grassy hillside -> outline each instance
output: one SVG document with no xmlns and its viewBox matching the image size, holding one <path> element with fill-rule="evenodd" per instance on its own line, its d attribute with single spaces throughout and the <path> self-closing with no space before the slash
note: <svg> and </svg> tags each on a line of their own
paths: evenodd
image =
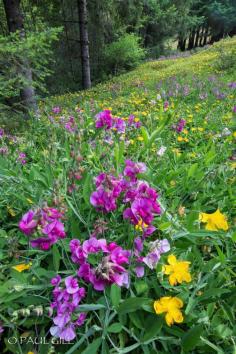
<svg viewBox="0 0 236 354">
<path fill-rule="evenodd" d="M 236 353 L 235 336 L 235 208 L 235 176 L 236 58 L 235 51 L 236 37 L 188 56 L 147 62 L 131 72 L 115 78 L 88 91 L 49 98 L 40 104 L 40 117 L 30 123 L 23 132 L 13 135 L 3 126 L 0 133 L 0 348 L 11 353 L 158 353 Z M 40 345 L 26 338 L 46 338 Z M 77 283 L 84 290 L 78 295 Z M 17 338 L 14 344 L 9 338 Z"/>
</svg>

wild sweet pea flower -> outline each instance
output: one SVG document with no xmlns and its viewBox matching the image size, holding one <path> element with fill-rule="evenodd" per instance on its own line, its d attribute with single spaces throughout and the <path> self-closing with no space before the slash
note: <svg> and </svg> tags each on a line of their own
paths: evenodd
<svg viewBox="0 0 236 354">
<path fill-rule="evenodd" d="M 142 258 L 142 260 L 150 269 L 154 269 L 159 261 L 161 256 L 161 254 L 168 252 L 170 249 L 170 245 L 167 239 L 162 239 L 164 240 L 158 240 L 149 243 L 149 252 L 146 256 Z"/>
<path fill-rule="evenodd" d="M 167 148 L 168 147 L 163 146 L 162 145 L 158 151 L 157 150 L 157 155 L 161 157 L 162 156 L 163 156 Z"/>
<path fill-rule="evenodd" d="M 64 284 L 61 284 L 61 279 L 59 275 L 51 280 L 51 284 L 55 287 L 53 291 L 53 301 L 51 304 L 51 309 L 56 312 L 56 316 L 53 319 L 54 326 L 50 327 L 50 333 L 54 336 L 66 341 L 70 341 L 74 339 L 76 335 L 76 327 L 83 325 L 86 317 L 85 313 L 79 313 L 75 319 L 76 313 L 79 309 L 79 304 L 84 297 L 86 293 L 84 288 L 78 286 L 78 279 L 74 277 L 69 276 L 65 279 Z"/>
<path fill-rule="evenodd" d="M 34 248 L 38 248 L 42 250 L 47 250 L 55 243 L 60 239 L 67 237 L 64 230 L 64 224 L 60 221 L 63 215 L 61 212 L 54 208 L 45 207 L 45 208 L 34 210 L 30 210 L 24 215 L 19 223 L 19 228 L 25 235 L 30 236 L 34 234 L 40 235 L 41 236 L 30 240 L 31 246 Z"/>
<path fill-rule="evenodd" d="M 186 120 L 182 119 L 180 119 L 177 124 L 178 125 L 173 125 L 172 128 L 178 133 L 182 132 L 186 124 Z"/>
<path fill-rule="evenodd" d="M 119 118 L 115 118 L 113 124 L 113 129 L 117 131 L 119 132 L 117 133 L 125 133 L 126 125 L 125 121 L 123 119 Z"/>
<path fill-rule="evenodd" d="M 90 203 L 97 209 L 104 212 L 109 212 L 115 210 L 117 206 L 116 205 L 116 201 L 123 189 L 122 179 L 121 178 L 117 178 L 111 175 L 108 175 L 104 173 L 99 174 L 95 179 L 95 183 L 97 188 L 96 191 L 91 194 L 90 199 Z"/>
<path fill-rule="evenodd" d="M 1 147 L 0 150 L 0 155 L 7 155 L 9 151 L 8 152 L 8 147 Z"/>
<path fill-rule="evenodd" d="M 129 177 L 129 178 L 131 181 L 135 181 L 137 180 L 137 176 L 139 173 L 143 173 L 146 172 L 146 166 L 144 163 L 138 162 L 134 162 L 130 160 L 127 160 L 125 161 L 124 176 Z"/>
<path fill-rule="evenodd" d="M 160 206 L 157 201 L 158 195 L 154 189 L 150 188 L 148 182 L 138 181 L 138 183 L 134 184 L 131 189 L 127 191 L 124 198 L 124 202 L 130 202 L 130 207 L 124 210 L 123 215 L 124 219 L 129 219 L 132 224 L 134 224 L 136 229 L 142 231 L 145 236 L 152 234 L 156 228 L 151 224 L 154 218 L 154 214 L 161 215 L 161 210 Z"/>
<path fill-rule="evenodd" d="M 163 313 L 166 313 L 165 318 L 167 325 L 170 326 L 174 324 L 175 322 L 178 323 L 182 323 L 184 319 L 181 310 L 180 310 L 183 306 L 183 302 L 180 298 L 176 297 L 163 297 L 154 302 L 154 309 L 157 315 L 159 315 Z"/>
<path fill-rule="evenodd" d="M 17 161 L 18 161 L 23 165 L 27 164 L 26 163 L 26 154 L 22 152 L 20 152 L 18 156 Z"/>
<path fill-rule="evenodd" d="M 169 275 L 169 282 L 171 286 L 177 285 L 178 283 L 180 284 L 183 282 L 187 282 L 187 283 L 191 282 L 191 275 L 189 272 L 189 266 L 192 262 L 184 261 L 177 261 L 176 257 L 173 255 L 169 255 L 168 257 L 168 261 L 169 265 L 164 265 L 162 269 L 165 275 Z"/>
<path fill-rule="evenodd" d="M 95 237 L 91 237 L 90 239 L 83 242 L 83 244 L 80 244 L 79 240 L 72 240 L 70 243 L 70 249 L 73 257 L 71 257 L 73 262 L 80 265 L 77 274 L 87 282 L 92 284 L 95 290 L 102 291 L 106 288 L 105 287 L 114 283 L 120 286 L 124 286 L 128 287 L 129 284 L 128 273 L 123 265 L 129 263 L 130 251 L 123 249 L 114 242 L 107 244 L 106 239 L 96 239 Z M 91 255 L 94 255 L 92 264 L 90 263 L 90 259 Z M 96 259 L 96 264 L 94 264 L 94 259 Z"/>
<path fill-rule="evenodd" d="M 20 222 L 19 223 L 19 227 L 22 232 L 27 235 L 28 235 L 32 234 L 35 230 L 38 224 L 38 220 L 36 218 L 36 211 L 30 210 L 25 214 L 24 214 Z"/>
<path fill-rule="evenodd" d="M 105 127 L 106 130 L 111 129 L 113 125 L 113 118 L 110 110 L 105 110 L 99 113 L 95 116 L 96 120 L 95 127 L 97 128 L 101 128 Z"/>
<path fill-rule="evenodd" d="M 56 114 L 59 114 L 61 112 L 61 108 L 58 106 L 56 106 L 52 108 L 52 112 Z"/>
<path fill-rule="evenodd" d="M 199 216 L 199 221 L 203 223 L 206 223 L 205 229 L 211 231 L 215 231 L 222 230 L 227 231 L 229 227 L 227 221 L 227 219 L 224 214 L 221 213 L 219 209 L 218 209 L 213 213 L 209 214 L 205 213 L 200 213 Z"/>
</svg>

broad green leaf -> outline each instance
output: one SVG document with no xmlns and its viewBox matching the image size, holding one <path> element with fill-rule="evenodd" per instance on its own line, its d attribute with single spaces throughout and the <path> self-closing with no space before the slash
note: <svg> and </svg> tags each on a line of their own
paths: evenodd
<svg viewBox="0 0 236 354">
<path fill-rule="evenodd" d="M 107 328 L 107 331 L 111 333 L 118 333 L 122 331 L 122 323 L 121 325 L 118 321 L 117 323 L 114 323 Z"/>
<path fill-rule="evenodd" d="M 86 311 L 84 312 L 89 311 L 93 311 L 107 308 L 104 305 L 100 304 L 84 304 L 79 306 L 79 311 L 81 312 Z"/>
<path fill-rule="evenodd" d="M 126 300 L 121 303 L 117 310 L 118 312 L 118 313 L 122 314 L 136 311 L 137 310 L 142 308 L 142 306 L 147 305 L 149 304 L 151 300 L 147 298 L 143 298 L 133 297 Z"/>
<path fill-rule="evenodd" d="M 182 337 L 181 343 L 182 347 L 185 352 L 188 352 L 196 347 L 197 344 L 199 343 L 201 334 L 203 333 L 204 329 L 202 325 L 197 325 L 193 327 Z"/>
<path fill-rule="evenodd" d="M 115 308 L 117 308 L 120 302 L 121 296 L 121 288 L 115 284 L 112 284 L 110 291 L 110 295 L 112 304 Z"/>
<path fill-rule="evenodd" d="M 162 316 L 153 315 L 149 315 L 148 318 L 145 319 L 145 331 L 144 335 L 142 339 L 142 342 L 144 342 L 148 341 L 153 338 L 160 332 L 163 325 L 163 322 L 164 320 Z"/>
<path fill-rule="evenodd" d="M 56 272 L 58 272 L 60 265 L 60 260 L 61 258 L 60 253 L 56 244 L 54 244 L 52 248 L 53 260 L 53 265 Z"/>
<path fill-rule="evenodd" d="M 81 354 L 97 354 L 98 352 L 98 350 L 102 342 L 102 338 L 98 338 L 96 339 L 91 343 L 89 343 L 87 347 Z"/>
</svg>

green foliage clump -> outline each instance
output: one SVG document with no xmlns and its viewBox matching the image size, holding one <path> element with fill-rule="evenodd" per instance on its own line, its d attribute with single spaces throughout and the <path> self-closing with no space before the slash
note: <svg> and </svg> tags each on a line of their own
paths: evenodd
<svg viewBox="0 0 236 354">
<path fill-rule="evenodd" d="M 225 51 L 227 50 L 223 50 L 219 45 L 216 50 L 218 54 L 217 58 L 215 61 L 215 68 L 220 71 L 234 71 L 236 68 L 236 50 L 235 48 Z"/>
<path fill-rule="evenodd" d="M 48 68 L 48 64 L 52 58 L 52 53 L 51 46 L 52 42 L 58 39 L 58 36 L 61 30 L 60 28 L 52 28 L 37 32 L 30 32 L 24 37 L 18 32 L 12 33 L 8 36 L 0 36 L 0 107 L 2 114 L 0 114 L 0 120 L 2 115 L 5 116 L 9 109 L 9 105 L 16 113 L 21 106 L 21 102 L 19 102 L 19 93 L 21 89 L 28 85 L 32 85 L 39 92 L 46 92 L 45 85 L 45 79 L 51 72 Z M 32 78 L 27 78 L 25 71 L 28 66 L 32 72 Z"/>
<path fill-rule="evenodd" d="M 125 34 L 116 41 L 108 45 L 105 49 L 105 56 L 107 63 L 109 71 L 111 70 L 114 74 L 116 74 L 127 69 L 135 68 L 141 61 L 145 56 L 145 51 L 140 45 L 140 41 L 139 37 L 133 34 Z"/>
</svg>

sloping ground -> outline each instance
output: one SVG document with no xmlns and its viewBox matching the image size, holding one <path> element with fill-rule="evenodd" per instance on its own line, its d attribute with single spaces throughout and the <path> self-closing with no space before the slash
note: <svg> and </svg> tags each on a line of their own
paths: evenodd
<svg viewBox="0 0 236 354">
<path fill-rule="evenodd" d="M 82 101 L 92 98 L 101 101 L 105 98 L 105 103 L 111 103 L 116 105 L 116 99 L 118 99 L 118 105 L 123 96 L 128 96 L 136 91 L 138 92 L 141 90 L 134 90 L 138 87 L 143 85 L 151 89 L 155 89 L 155 86 L 159 81 L 168 79 L 176 75 L 180 78 L 185 79 L 194 76 L 205 76 L 212 74 L 217 74 L 217 70 L 214 66 L 214 63 L 219 55 L 219 49 L 225 54 L 235 48 L 236 44 L 236 39 L 234 36 L 233 38 L 220 41 L 220 42 L 199 51 L 201 52 L 191 55 L 172 59 L 168 59 L 157 61 L 151 61 L 139 66 L 136 70 L 134 70 L 127 74 L 121 75 L 104 84 L 103 83 L 88 91 L 76 94 L 68 94 L 61 96 L 57 96 L 53 99 L 49 99 L 53 102 L 60 104 L 72 105 Z M 229 74 L 232 79 L 236 77 L 235 70 Z M 227 79 L 227 73 L 224 73 L 225 79 Z"/>
<path fill-rule="evenodd" d="M 190 353 L 197 354 L 230 354 L 235 352 L 235 230 L 235 152 L 236 78 L 234 49 L 236 42 L 235 38 L 219 43 L 192 56 L 145 63 L 135 70 L 85 92 L 48 98 L 42 105 L 42 114 L 39 120 L 32 121 L 22 135 L 12 136 L 0 129 L 0 351 L 15 353 L 94 353 L 111 354 L 115 353 L 160 354 Z M 99 275 L 100 284 L 94 284 L 94 279 L 77 273 L 84 256 Z M 86 291 L 86 296 L 81 300 L 82 307 L 64 306 L 77 288 L 76 280 Z M 103 249 L 99 248 L 94 238 L 90 247 L 85 243 L 82 256 L 78 241 L 86 242 L 91 234 L 103 239 Z M 59 289 L 52 293 L 51 279 L 59 274 L 62 278 L 60 285 L 65 293 L 62 297 Z M 117 253 L 100 261 L 105 242 L 109 243 L 109 252 L 120 246 Z M 52 332 L 67 342 L 51 343 L 50 327 Z M 83 326 L 75 328 L 75 321 L 79 315 L 79 311 L 87 312 L 87 317 L 78 318 Z M 118 270 L 128 277 L 115 279 L 119 286 L 111 285 Z M 98 199 L 92 193 L 103 184 L 105 189 Z M 150 188 L 145 200 L 141 190 L 149 183 Z M 51 226 L 52 218 L 59 218 L 62 224 Z M 7 339 L 21 336 L 24 340 L 14 343 Z M 106 206 L 109 212 L 101 212 L 96 205 Z M 47 205 L 60 210 L 62 214 L 54 210 L 48 213 Z M 18 226 L 23 214 L 34 209 L 23 218 L 20 231 Z M 104 109 L 112 110 L 112 115 L 108 112 L 96 115 Z M 97 287 L 105 284 L 105 291 L 98 291 Z M 137 165 L 125 160 L 146 163 Z M 46 240 L 40 249 L 42 235 Z M 126 257 L 132 249 L 129 264 Z M 39 337 L 36 345 L 31 338 Z M 99 175 L 95 186 L 93 178 Z M 48 316 L 50 302 L 52 315 Z M 63 314 L 55 315 L 59 308 Z M 66 340 L 73 337 L 71 345 Z M 171 246 L 167 254 L 167 242 Z M 68 246 L 74 238 L 73 247 Z M 136 217 L 131 220 L 131 211 Z M 58 277 L 52 281 L 57 285 Z"/>
</svg>

